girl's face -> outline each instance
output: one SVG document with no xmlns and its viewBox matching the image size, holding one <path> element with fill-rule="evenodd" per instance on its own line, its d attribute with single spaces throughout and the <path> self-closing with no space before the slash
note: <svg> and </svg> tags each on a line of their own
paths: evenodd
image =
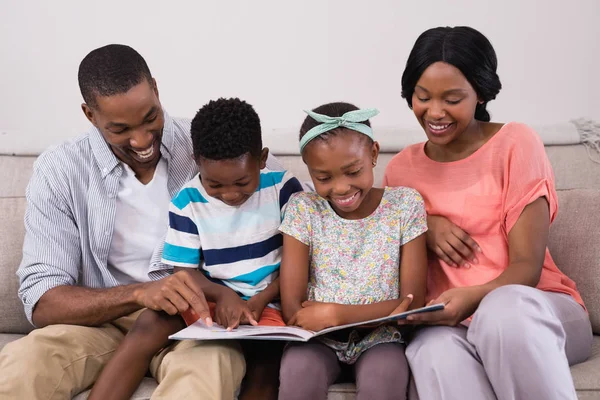
<svg viewBox="0 0 600 400">
<path fill-rule="evenodd" d="M 442 146 L 449 144 L 459 137 L 469 128 L 476 125 L 474 117 L 476 106 L 479 100 L 476 92 L 460 70 L 449 64 L 442 62 L 436 62 L 428 67 L 423 73 L 417 83 L 412 98 L 413 111 L 431 143 Z"/>
<path fill-rule="evenodd" d="M 373 168 L 377 161 L 379 146 L 377 142 L 371 143 L 365 135 L 346 129 L 339 129 L 335 135 L 331 135 L 325 140 L 316 139 L 307 145 L 303 153 L 303 159 L 307 166 L 317 193 L 328 201 L 336 213 L 345 219 L 359 219 L 368 216 L 371 212 L 368 199 L 374 182 Z"/>
</svg>

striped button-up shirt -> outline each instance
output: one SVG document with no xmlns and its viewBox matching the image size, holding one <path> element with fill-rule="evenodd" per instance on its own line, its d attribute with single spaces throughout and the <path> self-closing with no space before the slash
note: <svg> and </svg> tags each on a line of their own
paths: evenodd
<svg viewBox="0 0 600 400">
<path fill-rule="evenodd" d="M 25 236 L 22 262 L 17 272 L 20 281 L 19 296 L 23 302 L 27 318 L 32 322 L 33 309 L 43 294 L 55 287 L 65 285 L 78 285 L 94 288 L 114 287 L 119 284 L 107 267 L 108 255 L 114 230 L 119 180 L 123 171 L 123 167 L 97 129 L 93 126 L 88 132 L 78 138 L 46 151 L 36 160 L 32 176 L 26 191 L 27 207 L 25 218 Z M 168 166 L 168 191 L 172 197 L 199 172 L 193 158 L 189 119 L 170 118 L 165 111 L 165 121 L 160 152 Z M 157 238 L 157 250 L 148 264 L 160 261 L 162 249 L 162 238 Z M 268 161 L 268 167 L 273 170 L 282 170 L 281 165 L 271 156 Z M 157 279 L 167 275 L 165 270 L 163 274 L 152 274 L 152 278 Z M 136 227 L 131 226 L 131 232 L 134 236 Z"/>
</svg>

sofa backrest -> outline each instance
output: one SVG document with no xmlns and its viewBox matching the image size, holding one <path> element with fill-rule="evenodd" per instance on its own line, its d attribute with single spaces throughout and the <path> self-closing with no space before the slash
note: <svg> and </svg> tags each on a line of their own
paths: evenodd
<svg viewBox="0 0 600 400">
<path fill-rule="evenodd" d="M 547 146 L 546 150 L 554 168 L 559 198 L 559 211 L 557 219 L 551 228 L 549 243 L 550 250 L 558 266 L 577 283 L 591 316 L 595 332 L 600 334 L 600 239 L 600 166 L 589 158 L 586 148 L 581 145 L 567 145 L 563 146 Z M 25 209 L 25 189 L 31 174 L 34 157 L 0 156 L 0 304 L 2 304 L 2 314 L 0 320 L 0 333 L 26 333 L 31 330 L 31 326 L 25 318 L 22 305 L 17 296 L 18 283 L 15 272 L 20 262 L 24 232 L 23 221 Z M 282 156 L 280 158 L 286 167 L 304 181 L 309 179 L 305 166 L 299 156 Z M 376 181 L 380 184 L 386 164 L 394 153 L 382 153 L 375 171 Z"/>
</svg>

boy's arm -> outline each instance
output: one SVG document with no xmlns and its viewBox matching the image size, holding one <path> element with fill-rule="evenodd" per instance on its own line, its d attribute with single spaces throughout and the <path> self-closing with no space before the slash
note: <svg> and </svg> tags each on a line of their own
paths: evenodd
<svg viewBox="0 0 600 400">
<path fill-rule="evenodd" d="M 279 277 L 274 280 L 262 291 L 253 296 L 252 299 L 257 299 L 254 301 L 258 301 L 265 306 L 269 304 L 272 300 L 278 297 L 280 290 L 280 281 Z"/>
</svg>

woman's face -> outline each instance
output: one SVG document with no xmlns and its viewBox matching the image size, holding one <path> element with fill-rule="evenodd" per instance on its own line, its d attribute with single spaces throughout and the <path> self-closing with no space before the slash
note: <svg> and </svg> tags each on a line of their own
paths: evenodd
<svg viewBox="0 0 600 400">
<path fill-rule="evenodd" d="M 479 100 L 476 92 L 460 70 L 449 64 L 442 62 L 436 62 L 428 67 L 423 73 L 417 83 L 412 98 L 413 111 L 431 143 L 438 145 L 447 145 L 461 136 L 471 125 L 476 123 L 474 116 L 476 106 Z"/>
</svg>

